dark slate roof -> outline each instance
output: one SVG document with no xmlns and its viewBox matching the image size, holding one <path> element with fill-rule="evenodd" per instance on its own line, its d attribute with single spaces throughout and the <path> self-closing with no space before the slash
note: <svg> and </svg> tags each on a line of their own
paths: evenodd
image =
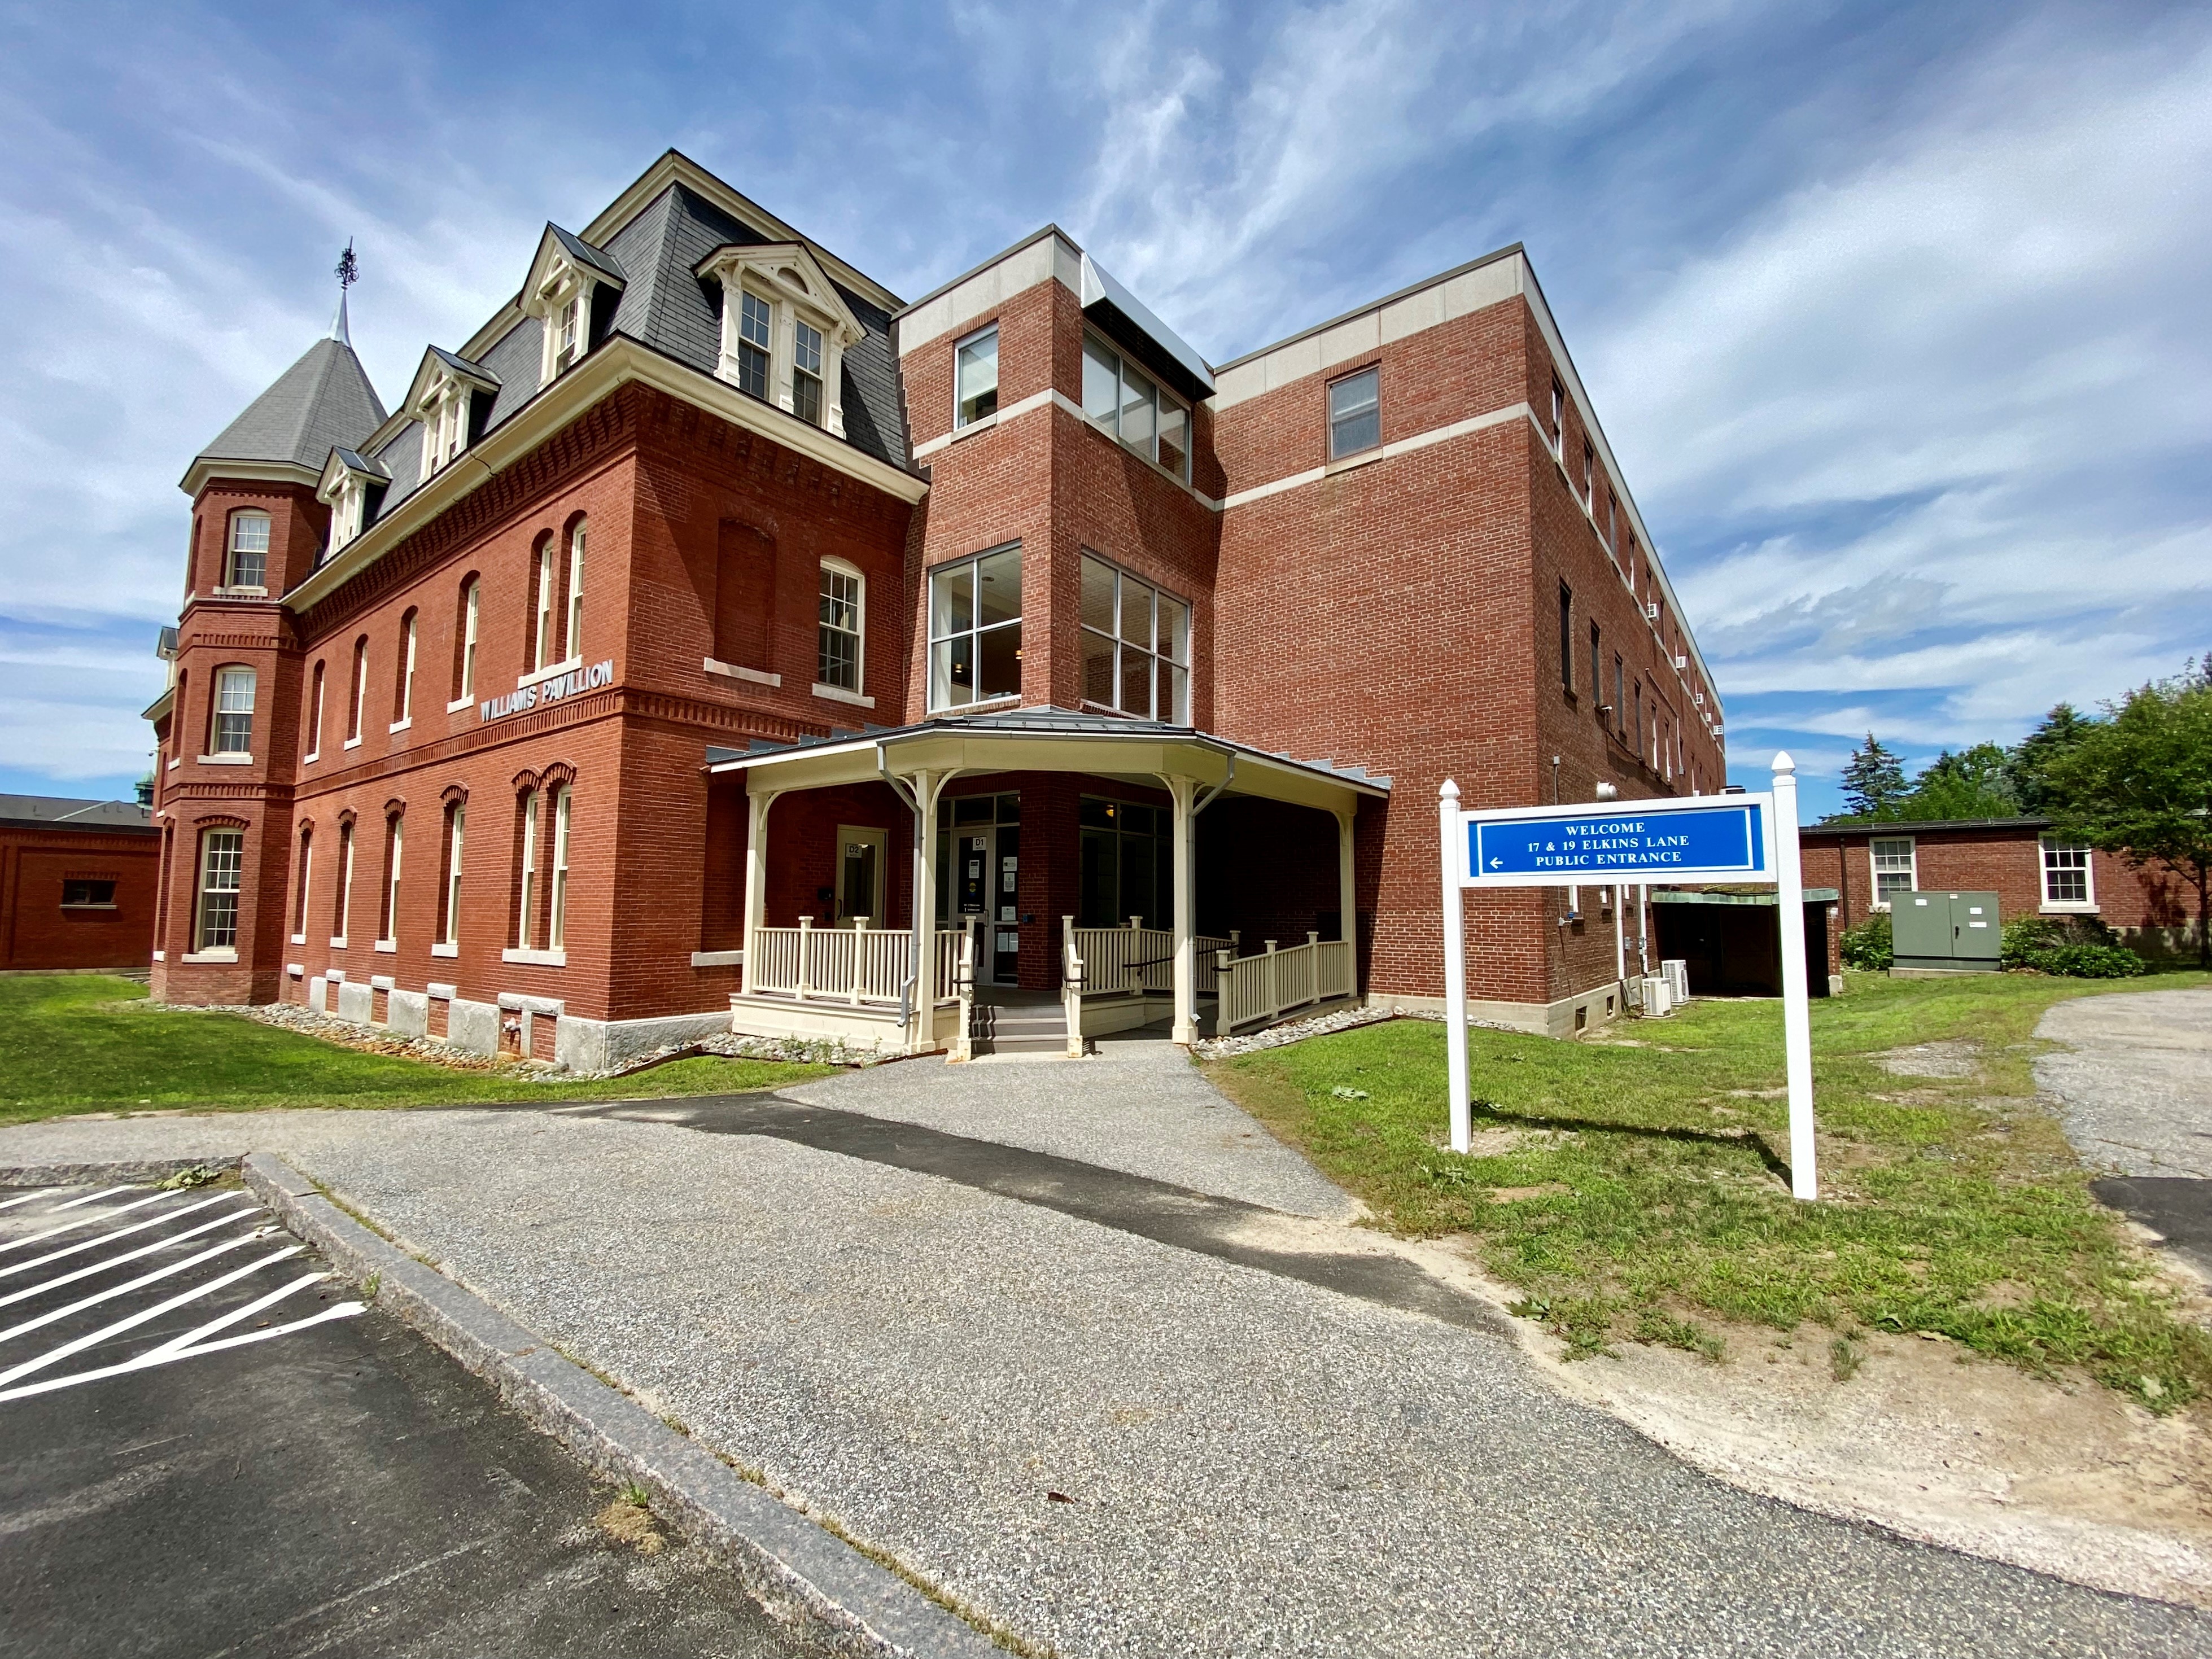
<svg viewBox="0 0 2212 1659">
<path fill-rule="evenodd" d="M 627 283 L 627 274 L 604 252 L 562 228 L 549 222 L 547 228 L 570 258 L 577 263 L 594 268 L 619 283 Z"/>
<path fill-rule="evenodd" d="M 352 449 L 339 445 L 334 452 L 341 465 L 354 471 L 377 477 L 389 477 L 389 468 L 382 459 L 368 458 Z"/>
<path fill-rule="evenodd" d="M 763 245 L 774 239 L 738 221 L 680 184 L 670 185 L 598 250 L 556 226 L 548 227 L 573 256 L 623 280 L 623 285 L 609 328 L 711 377 L 719 365 L 720 351 L 720 287 L 695 276 L 693 268 L 720 246 Z M 848 441 L 902 471 L 909 469 L 908 442 L 890 313 L 839 283 L 836 289 L 866 334 L 843 354 L 842 396 Z M 502 425 L 538 394 L 544 324 L 526 315 L 483 351 L 476 363 L 434 347 L 441 359 L 498 385 L 483 428 L 487 433 Z M 420 483 L 421 427 L 410 421 L 373 453 L 392 474 L 377 516 L 394 511 Z M 313 462 L 319 469 L 328 447 Z"/>
<path fill-rule="evenodd" d="M 496 384 L 497 377 L 483 364 L 433 345 L 428 350 L 450 368 L 463 375 Z"/>
<path fill-rule="evenodd" d="M 1389 793 L 1393 782 L 1389 775 L 1371 775 L 1358 765 L 1340 765 L 1333 759 L 1309 760 L 1295 758 L 1286 751 L 1269 751 L 1197 728 L 1155 720 L 1075 712 L 1045 704 L 975 715 L 946 715 L 894 728 L 867 725 L 859 731 L 841 730 L 826 736 L 806 736 L 789 744 L 754 739 L 744 750 L 709 746 L 706 754 L 710 766 L 850 743 L 896 738 L 931 732 L 968 733 L 1097 735 L 1197 740 L 1335 778 L 1347 783 Z"/>
<path fill-rule="evenodd" d="M 319 472 L 334 447 L 359 447 L 386 421 L 386 412 L 351 348 L 337 339 L 319 340 L 199 453 L 202 459 L 290 463 Z"/>
<path fill-rule="evenodd" d="M 42 828 L 133 832 L 152 836 L 159 833 L 148 809 L 129 802 L 0 793 L 0 823 Z"/>
</svg>

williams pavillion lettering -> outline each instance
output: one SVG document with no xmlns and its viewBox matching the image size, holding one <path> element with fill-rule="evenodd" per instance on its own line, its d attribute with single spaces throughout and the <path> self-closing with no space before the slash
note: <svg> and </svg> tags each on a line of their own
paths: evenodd
<svg viewBox="0 0 2212 1659">
<path fill-rule="evenodd" d="M 601 688 L 611 683 L 614 674 L 611 659 L 586 667 L 580 667 L 483 703 L 480 707 L 480 721 L 495 720 Z"/>
</svg>

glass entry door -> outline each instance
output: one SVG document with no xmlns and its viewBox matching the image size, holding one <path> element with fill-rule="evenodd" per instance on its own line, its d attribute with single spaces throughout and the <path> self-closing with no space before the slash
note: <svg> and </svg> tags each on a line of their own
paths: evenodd
<svg viewBox="0 0 2212 1659">
<path fill-rule="evenodd" d="M 951 824 L 939 832 L 939 922 L 955 927 L 972 917 L 975 929 L 975 972 L 979 984 L 1012 985 L 1019 982 L 1019 853 L 1018 799 L 1018 795 L 962 797 L 945 803 L 942 810 Z"/>
</svg>

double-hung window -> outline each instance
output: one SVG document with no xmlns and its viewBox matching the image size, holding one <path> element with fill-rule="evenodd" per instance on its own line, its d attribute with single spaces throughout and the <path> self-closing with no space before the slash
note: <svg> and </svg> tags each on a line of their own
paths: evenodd
<svg viewBox="0 0 2212 1659">
<path fill-rule="evenodd" d="M 304 943 L 309 912 L 313 843 L 312 827 L 301 826 L 298 846 L 298 876 L 292 936 L 295 943 Z"/>
<path fill-rule="evenodd" d="M 1896 896 L 1914 891 L 1917 887 L 1915 842 L 1911 837 L 1874 838 L 1869 846 L 1875 890 L 1875 904 L 1886 908 Z"/>
<path fill-rule="evenodd" d="M 2048 908 L 2094 908 L 2090 849 L 2087 845 L 2045 836 L 2040 845 L 2043 885 L 2043 904 Z"/>
<path fill-rule="evenodd" d="M 547 946 L 556 951 L 565 947 L 565 911 L 568 878 L 572 791 L 568 785 L 561 785 L 554 792 L 554 827 L 550 880 L 550 921 Z"/>
<path fill-rule="evenodd" d="M 1185 483 L 1189 477 L 1191 419 L 1188 408 L 1096 335 L 1085 334 L 1084 344 L 1083 391 L 1085 414 L 1132 449 Z"/>
<path fill-rule="evenodd" d="M 930 580 L 930 707 L 933 712 L 1021 694 L 1021 557 L 1018 545 L 967 558 L 932 572 Z"/>
<path fill-rule="evenodd" d="M 768 398 L 772 345 L 773 307 L 750 291 L 741 291 L 738 336 L 738 381 L 741 390 L 763 399 Z"/>
<path fill-rule="evenodd" d="M 396 942 L 404 848 L 404 822 L 397 815 L 388 818 L 386 853 L 386 878 L 381 901 L 381 912 L 378 944 L 388 949 Z"/>
<path fill-rule="evenodd" d="M 459 629 L 455 702 L 466 702 L 474 699 L 476 683 L 476 665 L 480 616 L 480 580 L 471 580 L 466 584 Z"/>
<path fill-rule="evenodd" d="M 354 824 L 347 822 L 341 824 L 338 854 L 336 864 L 337 884 L 333 902 L 331 945 L 333 948 L 345 948 L 349 924 L 349 902 L 355 868 Z"/>
<path fill-rule="evenodd" d="M 368 678 L 368 641 L 365 635 L 356 641 L 353 670 L 345 747 L 356 746 L 362 740 L 362 728 Z"/>
<path fill-rule="evenodd" d="M 793 362 L 792 378 L 792 410 L 799 418 L 814 425 L 820 425 L 823 398 L 823 337 L 821 332 L 802 319 L 793 319 Z"/>
<path fill-rule="evenodd" d="M 536 596 L 534 641 L 532 654 L 532 672 L 542 671 L 556 660 L 555 621 L 557 616 L 556 589 L 556 571 L 555 543 L 549 538 L 538 550 L 535 575 Z"/>
<path fill-rule="evenodd" d="M 237 941 L 237 923 L 242 872 L 243 831 L 219 828 L 204 832 L 202 842 L 198 902 L 196 908 L 195 951 L 235 951 Z"/>
<path fill-rule="evenodd" d="M 1572 608 L 1572 592 L 1569 585 L 1562 581 L 1559 588 L 1558 629 L 1562 690 L 1570 694 L 1574 692 Z"/>
<path fill-rule="evenodd" d="M 211 753 L 246 755 L 251 752 L 252 720 L 257 678 L 252 668 L 228 666 L 217 672 L 216 708 Z"/>
<path fill-rule="evenodd" d="M 955 348 L 956 427 L 964 427 L 988 418 L 997 412 L 999 330 L 994 323 L 960 341 Z"/>
<path fill-rule="evenodd" d="M 518 908 L 515 942 L 518 948 L 526 950 L 532 947 L 537 893 L 538 792 L 526 789 L 519 797 Z"/>
<path fill-rule="evenodd" d="M 863 620 L 863 579 L 858 571 L 842 563 L 824 560 L 820 566 L 817 635 L 817 684 L 857 694 L 861 688 Z"/>
<path fill-rule="evenodd" d="M 465 832 L 465 801 L 455 800 L 447 807 L 446 871 L 442 893 L 442 914 L 440 929 L 440 942 L 452 948 L 459 944 L 459 915 Z"/>
<path fill-rule="evenodd" d="M 412 689 L 416 661 L 418 613 L 410 608 L 404 616 L 401 625 L 398 674 L 393 719 L 391 730 L 397 731 L 404 729 L 411 725 Z"/>
<path fill-rule="evenodd" d="M 1332 460 L 1373 449 L 1380 446 L 1379 393 L 1379 369 L 1370 368 L 1331 383 L 1328 388 L 1329 437 L 1328 457 Z"/>
<path fill-rule="evenodd" d="M 1083 556 L 1080 611 L 1084 698 L 1087 703 L 1139 717 L 1179 725 L 1188 723 L 1189 611 L 1188 605 L 1088 554 Z"/>
<path fill-rule="evenodd" d="M 264 589 L 270 534 L 270 520 L 267 514 L 258 512 L 240 512 L 231 516 L 223 583 L 228 588 Z"/>
<path fill-rule="evenodd" d="M 577 659 L 582 652 L 581 625 L 584 605 L 584 588 L 586 532 L 586 523 L 580 520 L 571 530 L 568 576 L 567 620 L 562 644 L 563 659 Z"/>
</svg>

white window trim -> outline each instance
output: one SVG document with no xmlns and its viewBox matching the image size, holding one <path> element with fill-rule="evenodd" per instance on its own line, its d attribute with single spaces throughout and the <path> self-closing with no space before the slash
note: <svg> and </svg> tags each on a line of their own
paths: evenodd
<svg viewBox="0 0 2212 1659">
<path fill-rule="evenodd" d="M 181 964 L 189 965 L 235 963 L 239 959 L 235 947 L 227 947 L 199 951 L 188 951 L 179 957 Z"/>
<path fill-rule="evenodd" d="M 312 690 L 311 697 L 313 707 L 311 736 L 315 746 L 302 757 L 301 765 L 311 764 L 319 760 L 321 732 L 324 711 L 324 697 L 327 682 L 327 664 L 317 665 L 324 670 L 319 678 L 311 672 Z"/>
<path fill-rule="evenodd" d="M 1880 878 L 1882 873 L 1875 861 L 1874 846 L 1876 842 L 1905 842 L 1911 850 L 1911 884 L 1908 890 L 1920 890 L 1917 874 L 1917 837 L 1911 836 L 1881 836 L 1870 837 L 1868 844 L 1869 889 L 1872 908 L 1887 911 L 1891 907 L 1887 902 L 1880 898 Z"/>
<path fill-rule="evenodd" d="M 254 763 L 254 756 L 249 752 L 222 752 L 223 753 L 203 754 L 197 757 L 199 764 L 226 765 L 249 765 Z"/>
<path fill-rule="evenodd" d="M 544 674 L 551 665 L 548 661 L 552 647 L 555 618 L 553 580 L 556 543 L 550 537 L 538 550 L 536 560 L 536 586 L 532 659 L 533 665 L 532 673 Z"/>
<path fill-rule="evenodd" d="M 854 686 L 848 690 L 817 680 L 811 687 L 815 695 L 869 708 L 876 706 L 872 697 L 863 694 L 866 680 L 866 637 L 868 586 L 865 573 L 848 561 L 832 556 L 819 559 L 817 574 L 817 667 L 819 661 L 819 572 L 828 571 L 850 578 L 855 584 L 854 614 Z"/>
<path fill-rule="evenodd" d="M 482 585 L 480 578 L 470 581 L 464 602 L 461 685 L 460 695 L 447 707 L 449 713 L 465 708 L 476 700 L 476 659 L 479 639 L 480 605 Z"/>
<path fill-rule="evenodd" d="M 400 716 L 390 728 L 395 732 L 405 729 L 411 725 L 413 682 L 416 668 L 419 615 L 407 618 L 404 626 L 400 690 Z"/>
<path fill-rule="evenodd" d="M 588 521 L 580 520 L 572 528 L 569 538 L 568 579 L 563 642 L 567 660 L 573 663 L 580 662 L 583 653 L 580 638 Z"/>
<path fill-rule="evenodd" d="M 555 824 L 548 876 L 549 890 L 547 945 L 550 950 L 564 951 L 573 810 L 573 785 L 557 785 L 553 799 Z"/>
<path fill-rule="evenodd" d="M 2095 884 L 2094 849 L 2081 842 L 2060 842 L 2056 836 L 2039 836 L 2037 849 L 2039 883 L 2039 914 L 2077 915 L 2097 914 L 2100 908 Z M 2069 850 L 2078 848 L 2085 854 L 2082 869 L 2086 897 L 2080 901 L 2063 901 L 2050 898 L 2050 869 L 2045 854 L 2056 846 L 2062 846 Z"/>
<path fill-rule="evenodd" d="M 268 513 L 254 509 L 243 509 L 229 514 L 217 593 L 225 596 L 264 596 L 266 592 L 266 568 L 273 539 L 273 520 Z M 229 579 L 233 573 L 234 561 L 240 550 L 237 545 L 238 526 L 248 520 L 258 520 L 270 526 L 270 534 L 260 551 L 264 563 L 264 581 L 260 584 L 231 584 Z"/>
<path fill-rule="evenodd" d="M 956 433 L 974 430 L 995 422 L 999 411 L 995 404 L 991 413 L 964 422 L 961 416 L 962 398 L 959 380 L 960 356 L 963 351 L 988 336 L 997 337 L 1000 333 L 1000 322 L 995 319 L 969 332 L 953 342 L 954 371 L 952 390 L 953 409 L 952 428 Z M 998 352 L 994 346 L 993 393 L 998 392 Z"/>
</svg>

